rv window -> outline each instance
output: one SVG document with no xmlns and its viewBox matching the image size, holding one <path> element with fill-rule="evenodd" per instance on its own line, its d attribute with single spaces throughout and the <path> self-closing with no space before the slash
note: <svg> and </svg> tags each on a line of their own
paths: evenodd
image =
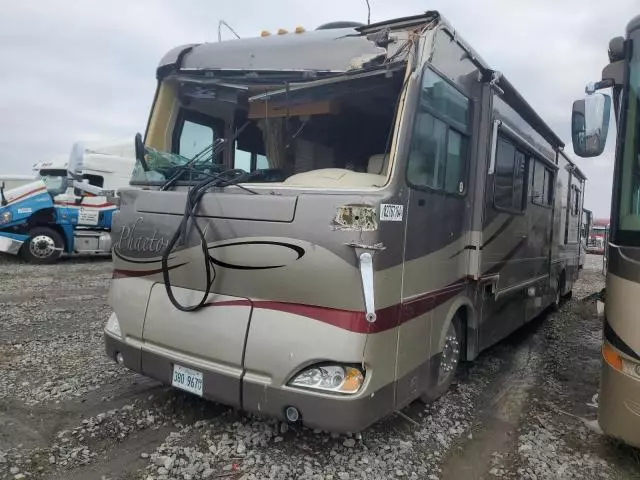
<svg viewBox="0 0 640 480">
<path fill-rule="evenodd" d="M 545 169 L 545 200 L 547 205 L 552 205 L 554 196 L 554 175 L 549 169 Z"/>
<path fill-rule="evenodd" d="M 178 152 L 182 156 L 190 159 L 205 149 L 214 142 L 215 138 L 213 127 L 188 120 L 184 120 L 180 134 Z"/>
<path fill-rule="evenodd" d="M 534 204 L 549 206 L 552 202 L 552 197 L 553 177 L 551 171 L 542 164 L 542 162 L 536 160 L 534 163 L 534 170 L 532 188 L 532 200 Z"/>
<path fill-rule="evenodd" d="M 87 182 L 91 185 L 101 188 L 104 186 L 104 179 L 102 176 L 90 174 L 85 174 L 81 177 L 89 181 Z"/>
<path fill-rule="evenodd" d="M 524 211 L 524 201 L 526 190 L 525 186 L 526 162 L 526 156 L 513 145 L 500 137 L 497 146 L 495 175 L 494 180 L 494 203 L 496 208 L 518 213 Z"/>
<path fill-rule="evenodd" d="M 580 191 L 577 187 L 572 187 L 572 196 L 573 198 L 571 206 L 571 212 L 573 216 L 578 216 L 579 212 L 580 196 Z"/>
<path fill-rule="evenodd" d="M 468 100 L 454 88 L 428 68 L 424 73 L 420 103 L 413 129 L 407 171 L 407 177 L 410 184 L 418 188 L 425 187 L 450 193 L 463 194 L 466 165 L 466 137 L 468 117 Z"/>
</svg>

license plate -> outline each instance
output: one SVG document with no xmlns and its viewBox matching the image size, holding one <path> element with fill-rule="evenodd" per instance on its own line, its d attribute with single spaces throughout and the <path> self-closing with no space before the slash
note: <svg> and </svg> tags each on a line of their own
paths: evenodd
<svg viewBox="0 0 640 480">
<path fill-rule="evenodd" d="M 197 395 L 202 396 L 203 392 L 203 373 L 189 368 L 174 364 L 173 371 L 172 386 L 176 387 Z"/>
</svg>

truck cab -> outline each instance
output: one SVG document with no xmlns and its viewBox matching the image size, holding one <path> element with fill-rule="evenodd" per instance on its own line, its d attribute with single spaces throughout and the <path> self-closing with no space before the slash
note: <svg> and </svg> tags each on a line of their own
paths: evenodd
<svg viewBox="0 0 640 480">
<path fill-rule="evenodd" d="M 33 167 L 36 177 L 33 181 L 12 189 L 2 188 L 0 198 L 0 253 L 18 254 L 31 263 L 53 263 L 64 253 L 70 255 L 109 254 L 111 250 L 110 232 L 112 215 L 117 207 L 108 200 L 111 193 L 128 184 L 134 165 L 133 143 L 129 140 L 125 142 L 86 145 L 79 143 L 74 146 L 70 159 L 58 158 L 37 164 Z"/>
</svg>

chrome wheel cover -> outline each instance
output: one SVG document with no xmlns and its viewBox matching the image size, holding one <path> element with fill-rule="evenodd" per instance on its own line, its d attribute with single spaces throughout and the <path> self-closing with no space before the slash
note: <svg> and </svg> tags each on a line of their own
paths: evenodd
<svg viewBox="0 0 640 480">
<path fill-rule="evenodd" d="M 29 243 L 29 249 L 31 254 L 36 257 L 41 258 L 47 258 L 54 254 L 56 250 L 54 239 L 46 235 L 36 235 Z"/>
<path fill-rule="evenodd" d="M 447 380 L 456 371 L 460 358 L 460 342 L 455 327 L 452 322 L 449 327 L 445 340 L 441 356 L 438 383 L 440 384 Z"/>
</svg>

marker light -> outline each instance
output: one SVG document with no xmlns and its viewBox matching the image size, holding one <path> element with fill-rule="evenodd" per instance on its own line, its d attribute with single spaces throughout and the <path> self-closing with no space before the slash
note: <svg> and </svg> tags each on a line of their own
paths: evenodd
<svg viewBox="0 0 640 480">
<path fill-rule="evenodd" d="M 269 31 L 263 30 L 260 35 L 261 37 L 265 37 L 271 35 L 271 33 Z"/>
<path fill-rule="evenodd" d="M 285 29 L 281 28 L 279 30 L 278 28 L 277 34 L 280 35 L 286 34 L 289 32 Z"/>
<path fill-rule="evenodd" d="M 295 33 L 297 34 L 304 33 L 305 31 L 305 29 L 301 26 L 297 26 L 295 29 Z"/>
<path fill-rule="evenodd" d="M 613 368 L 618 371 L 622 371 L 623 367 L 622 358 L 609 344 L 605 342 L 602 348 L 602 354 L 606 362 Z"/>
<path fill-rule="evenodd" d="M 10 222 L 12 219 L 12 215 L 11 211 L 6 211 L 1 214 L 0 215 L 0 224 L 2 224 Z"/>
<path fill-rule="evenodd" d="M 337 393 L 352 394 L 357 393 L 364 381 L 364 375 L 359 369 L 351 367 L 345 367 L 337 365 L 323 365 L 308 368 L 295 375 L 289 384 L 292 386 Z"/>
</svg>

